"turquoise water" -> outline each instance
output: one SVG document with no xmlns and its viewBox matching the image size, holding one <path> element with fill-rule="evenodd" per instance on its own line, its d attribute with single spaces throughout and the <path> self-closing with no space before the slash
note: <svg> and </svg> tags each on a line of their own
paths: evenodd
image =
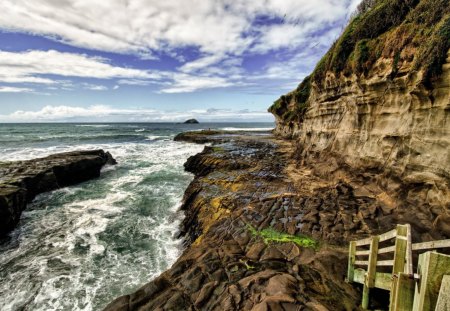
<svg viewBox="0 0 450 311">
<path fill-rule="evenodd" d="M 183 170 L 183 164 L 188 157 L 201 151 L 203 146 L 172 141 L 177 133 L 188 130 L 207 128 L 233 129 L 272 128 L 272 124 L 248 124 L 201 124 L 197 125 L 163 124 L 0 124 L 0 161 L 32 159 L 54 153 L 80 149 L 91 149 L 102 148 L 110 152 L 118 160 L 118 165 L 105 167 L 102 171 L 100 178 L 38 196 L 23 213 L 19 226 L 5 239 L 0 242 L 0 310 L 100 310 L 115 297 L 131 292 L 157 276 L 174 262 L 182 250 L 180 241 L 174 237 L 184 216 L 178 209 L 185 189 L 193 177 Z"/>
</svg>

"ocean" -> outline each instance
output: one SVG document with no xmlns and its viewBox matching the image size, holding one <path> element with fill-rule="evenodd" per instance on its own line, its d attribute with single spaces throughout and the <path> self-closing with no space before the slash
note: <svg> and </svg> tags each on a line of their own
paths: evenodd
<svg viewBox="0 0 450 311">
<path fill-rule="evenodd" d="M 229 123 L 181 124 L 116 123 L 112 124 L 0 124 L 0 161 L 26 160 L 66 151 L 101 148 L 110 152 L 119 163 L 115 166 L 108 166 L 103 169 L 100 178 L 40 195 L 23 212 L 19 225 L 7 238 L 0 241 L 0 310 L 100 310 L 116 297 L 133 291 L 156 277 L 171 266 L 182 252 L 182 241 L 174 238 L 184 215 L 179 209 L 184 191 L 194 176 L 183 170 L 183 164 L 188 157 L 201 151 L 204 146 L 172 141 L 175 135 L 183 131 L 204 129 L 245 130 L 266 130 L 274 127 L 272 123 Z"/>
</svg>

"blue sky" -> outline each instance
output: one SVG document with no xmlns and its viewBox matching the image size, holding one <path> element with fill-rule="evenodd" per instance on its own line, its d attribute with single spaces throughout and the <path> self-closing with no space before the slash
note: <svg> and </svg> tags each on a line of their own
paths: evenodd
<svg viewBox="0 0 450 311">
<path fill-rule="evenodd" d="M 168 0 L 112 0 L 104 1 L 82 0 L 2 0 L 0 6 L 0 122 L 129 121 L 181 121 L 186 118 L 195 117 L 202 121 L 273 121 L 272 116 L 266 112 L 268 106 L 282 94 L 293 89 L 313 69 L 315 64 L 341 32 L 359 0 L 198 0 L 194 1 Z"/>
</svg>

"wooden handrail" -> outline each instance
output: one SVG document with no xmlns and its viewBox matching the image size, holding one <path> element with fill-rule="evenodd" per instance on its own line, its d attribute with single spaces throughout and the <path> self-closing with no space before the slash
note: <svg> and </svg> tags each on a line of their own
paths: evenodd
<svg viewBox="0 0 450 311">
<path fill-rule="evenodd" d="M 377 262 L 377 266 L 393 266 L 394 264 L 394 260 L 382 260 L 384 261 L 379 261 Z"/>
<path fill-rule="evenodd" d="M 354 265 L 363 266 L 367 266 L 369 263 L 369 261 L 356 261 L 355 260 Z"/>
<path fill-rule="evenodd" d="M 381 242 L 392 239 L 393 238 L 397 236 L 397 229 L 394 229 L 386 233 L 379 235 L 379 241 Z"/>
<path fill-rule="evenodd" d="M 361 240 L 355 241 L 356 242 L 356 246 L 360 246 L 369 245 L 371 242 L 371 238 L 368 238 L 364 239 Z"/>
<path fill-rule="evenodd" d="M 450 239 L 445 240 L 417 243 L 411 243 L 411 228 L 409 224 L 404 225 L 399 225 L 394 229 L 380 235 L 350 242 L 347 281 L 350 282 L 356 282 L 364 285 L 363 290 L 362 305 L 363 309 L 367 309 L 369 304 L 369 289 L 375 287 L 391 291 L 390 310 L 397 310 L 400 300 L 405 298 L 403 291 L 411 285 L 410 281 L 414 282 L 412 255 L 413 251 L 428 250 L 450 247 Z M 393 253 L 393 259 L 387 260 L 378 260 L 378 255 Z M 379 272 L 375 271 L 377 267 L 392 267 L 392 273 Z M 391 240 L 395 241 L 394 245 L 378 248 L 379 244 Z M 356 257 L 363 257 L 365 260 L 356 260 Z M 355 268 L 356 266 L 365 268 Z M 370 249 L 366 248 L 370 245 Z"/>
<path fill-rule="evenodd" d="M 392 246 L 391 246 L 379 249 L 378 252 L 378 254 L 381 254 L 393 252 L 395 251 L 395 245 L 394 245 Z"/>
<path fill-rule="evenodd" d="M 414 251 L 419 250 L 423 250 L 441 248 L 445 248 L 450 247 L 450 239 L 448 239 L 446 240 L 432 241 L 428 242 L 416 243 L 412 244 L 412 250 Z"/>
</svg>

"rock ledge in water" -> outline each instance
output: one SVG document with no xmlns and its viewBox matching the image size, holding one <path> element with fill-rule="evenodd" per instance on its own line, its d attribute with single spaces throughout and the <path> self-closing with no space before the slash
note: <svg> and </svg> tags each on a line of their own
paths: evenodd
<svg viewBox="0 0 450 311">
<path fill-rule="evenodd" d="M 24 161 L 4 162 L 0 162 L 0 237 L 4 236 L 14 229 L 19 221 L 21 213 L 25 208 L 27 203 L 32 201 L 38 194 L 85 181 L 98 177 L 101 169 L 105 164 L 117 164 L 110 153 L 102 150 L 91 150 L 89 151 L 78 151 L 56 154 L 43 158 Z"/>
</svg>

